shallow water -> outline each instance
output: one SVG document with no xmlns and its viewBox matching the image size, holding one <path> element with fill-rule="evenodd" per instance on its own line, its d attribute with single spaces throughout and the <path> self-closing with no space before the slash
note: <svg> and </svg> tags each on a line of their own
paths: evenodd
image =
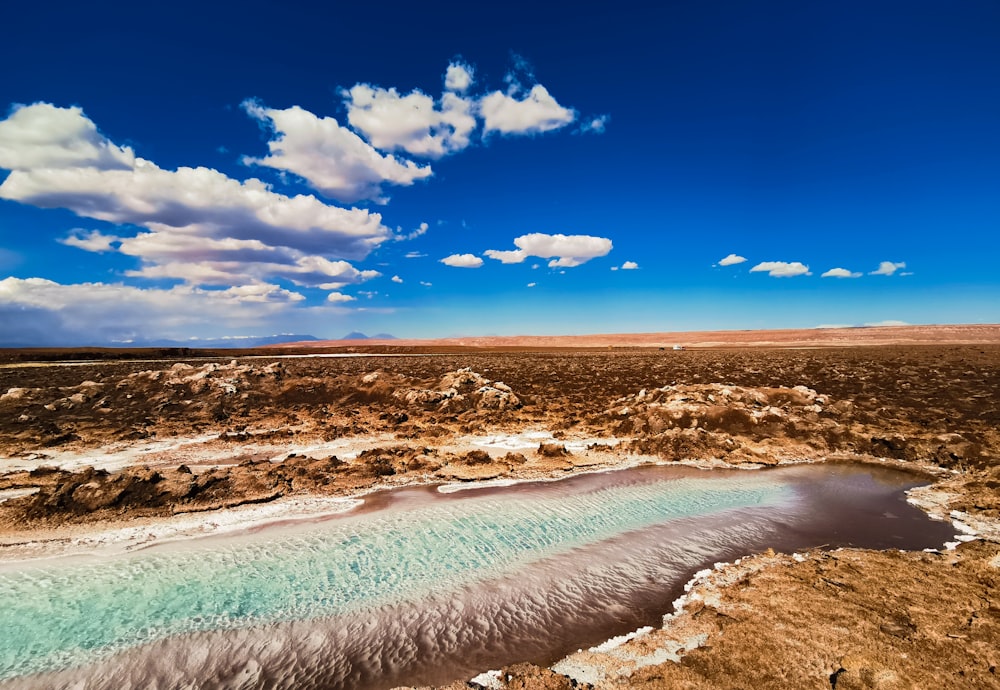
<svg viewBox="0 0 1000 690">
<path fill-rule="evenodd" d="M 279 525 L 234 537 L 191 540 L 115 557 L 73 559 L 0 569 L 0 677 L 12 686 L 61 687 L 86 678 L 88 687 L 381 687 L 449 681 L 520 659 L 546 663 L 576 649 L 659 620 L 685 580 L 706 564 L 770 547 L 791 550 L 826 544 L 910 548 L 940 546 L 954 531 L 946 524 L 933 522 L 904 502 L 902 492 L 918 483 L 911 476 L 879 468 L 806 466 L 756 472 L 650 467 L 574 477 L 566 480 L 441 494 L 428 487 L 387 492 L 372 497 L 361 511 L 307 524 Z"/>
</svg>

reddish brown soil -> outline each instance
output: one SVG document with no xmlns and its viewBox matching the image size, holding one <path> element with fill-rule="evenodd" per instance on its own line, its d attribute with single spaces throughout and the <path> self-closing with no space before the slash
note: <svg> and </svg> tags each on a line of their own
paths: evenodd
<svg viewBox="0 0 1000 690">
<path fill-rule="evenodd" d="M 1000 436 L 1000 352 L 997 346 L 917 346 L 802 350 L 744 350 L 517 353 L 476 352 L 405 357 L 171 362 L 117 362 L 68 367 L 0 368 L 0 453 L 12 457 L 52 453 L 196 434 L 217 434 L 220 460 L 212 493 L 189 477 L 174 481 L 159 462 L 160 480 L 140 469 L 128 472 L 136 486 L 125 490 L 122 477 L 11 474 L 0 478 L 0 488 L 40 486 L 40 495 L 0 503 L 0 523 L 33 519 L 89 519 L 97 508 L 115 510 L 118 517 L 149 508 L 156 512 L 222 506 L 304 492 L 347 493 L 405 475 L 423 476 L 455 462 L 437 449 L 462 434 L 503 429 L 546 428 L 562 433 L 625 438 L 618 450 L 652 454 L 668 459 L 720 459 L 733 464 L 862 455 L 964 470 L 971 490 L 962 503 L 988 512 L 998 510 L 995 487 Z M 274 465 L 245 450 L 250 442 L 292 449 L 305 443 L 371 434 L 391 434 L 412 461 L 373 455 L 340 465 L 323 455 Z M 461 479 L 517 473 L 520 465 L 508 461 Z M 82 503 L 52 496 L 74 484 L 116 487 L 81 490 Z M 550 450 L 532 456 L 536 460 L 573 467 Z"/>
<path fill-rule="evenodd" d="M 36 464 L 35 471 L 0 472 L 0 490 L 33 487 L 39 492 L 0 502 L 0 536 L 29 536 L 37 530 L 214 509 L 301 494 L 348 494 L 375 487 L 440 480 L 543 476 L 598 464 L 612 465 L 637 452 L 669 459 L 709 459 L 736 464 L 828 459 L 889 460 L 946 474 L 941 510 L 960 510 L 985 521 L 1000 519 L 1000 351 L 996 327 L 970 327 L 947 337 L 991 340 L 991 345 L 882 345 L 877 347 L 560 350 L 538 351 L 481 350 L 428 352 L 425 344 L 415 356 L 329 359 L 198 359 L 190 352 L 180 361 L 103 360 L 76 366 L 0 367 L 0 457 Z M 680 616 L 674 628 L 625 645 L 637 654 L 657 648 L 667 636 L 705 634 L 707 641 L 680 661 L 651 664 L 598 687 L 826 687 L 837 688 L 997 687 L 995 650 L 1000 648 L 997 544 L 979 541 L 943 555 L 862 552 L 814 553 L 800 563 L 780 555 L 747 560 L 749 571 L 716 592 L 714 602 Z M 139 465 L 118 472 L 43 469 L 67 452 L 87 453 L 107 445 L 209 434 L 218 467 L 190 469 L 176 456 L 140 458 Z M 486 453 L 456 446 L 461 435 L 529 429 L 554 430 L 556 441 L 522 454 Z M 392 439 L 350 458 L 295 450 L 313 443 L 374 434 Z M 505 670 L 506 688 L 572 688 L 570 680 L 549 670 L 520 666 Z M 593 456 L 566 452 L 560 438 L 620 437 L 618 448 Z M 7 352 L 8 361 L 54 356 Z M 887 329 L 850 329 L 865 335 Z M 280 462 L 265 461 L 285 449 Z M 782 345 L 802 344 L 791 335 Z"/>
<path fill-rule="evenodd" d="M 533 349 L 540 348 L 672 347 L 678 345 L 685 347 L 820 347 L 929 344 L 995 344 L 1000 342 L 1000 324 L 962 324 L 955 325 L 893 326 L 733 331 L 693 331 L 645 333 L 542 336 L 478 336 L 415 340 L 333 340 L 290 343 L 268 348 L 336 348 L 380 345 L 384 346 L 427 347 L 441 348 L 456 347 Z"/>
</svg>

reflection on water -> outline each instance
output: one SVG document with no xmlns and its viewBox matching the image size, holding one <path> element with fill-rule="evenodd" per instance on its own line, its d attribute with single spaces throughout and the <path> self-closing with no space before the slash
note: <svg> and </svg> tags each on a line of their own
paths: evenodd
<svg viewBox="0 0 1000 690">
<path fill-rule="evenodd" d="M 915 484 L 907 474 L 819 465 L 760 472 L 706 472 L 677 468 L 645 468 L 577 477 L 568 480 L 441 495 L 427 488 L 382 493 L 361 512 L 307 525 L 276 527 L 237 537 L 186 542 L 95 562 L 68 562 L 0 572 L 0 675 L 13 684 L 56 686 L 87 677 L 93 687 L 178 686 L 210 678 L 251 687 L 379 687 L 447 681 L 516 660 L 550 661 L 574 649 L 660 619 L 683 581 L 704 564 L 763 548 L 803 548 L 828 543 L 917 548 L 941 544 L 952 530 L 929 520 L 902 500 L 902 490 Z M 61 669 L 42 678 L 22 676 Z"/>
</svg>

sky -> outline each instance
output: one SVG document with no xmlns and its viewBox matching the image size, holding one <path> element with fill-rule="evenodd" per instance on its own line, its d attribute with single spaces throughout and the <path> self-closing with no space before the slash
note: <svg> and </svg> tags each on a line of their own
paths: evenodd
<svg viewBox="0 0 1000 690">
<path fill-rule="evenodd" d="M 136 3 L 54 1 L 5 7 L 0 54 L 0 287 L 0 345 L 81 345 L 293 334 L 332 338 L 353 331 L 419 338 L 473 335 L 568 334 L 892 324 L 1000 323 L 1000 4 L 991 0 L 942 2 L 644 2 L 366 3 L 273 1 Z"/>
</svg>

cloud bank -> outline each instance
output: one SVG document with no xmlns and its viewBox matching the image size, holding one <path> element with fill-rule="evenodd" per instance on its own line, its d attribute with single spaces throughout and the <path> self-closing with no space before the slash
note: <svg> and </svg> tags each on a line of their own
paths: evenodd
<svg viewBox="0 0 1000 690">
<path fill-rule="evenodd" d="M 254 328 L 266 319 L 305 299 L 302 295 L 273 285 L 243 286 L 217 290 L 203 289 L 184 285 L 166 289 L 142 289 L 121 284 L 90 283 L 66 285 L 39 278 L 20 279 L 11 277 L 0 281 L 0 338 L 8 346 L 45 344 L 125 342 L 140 337 L 187 338 L 194 332 L 213 334 L 220 330 Z"/>
</svg>

